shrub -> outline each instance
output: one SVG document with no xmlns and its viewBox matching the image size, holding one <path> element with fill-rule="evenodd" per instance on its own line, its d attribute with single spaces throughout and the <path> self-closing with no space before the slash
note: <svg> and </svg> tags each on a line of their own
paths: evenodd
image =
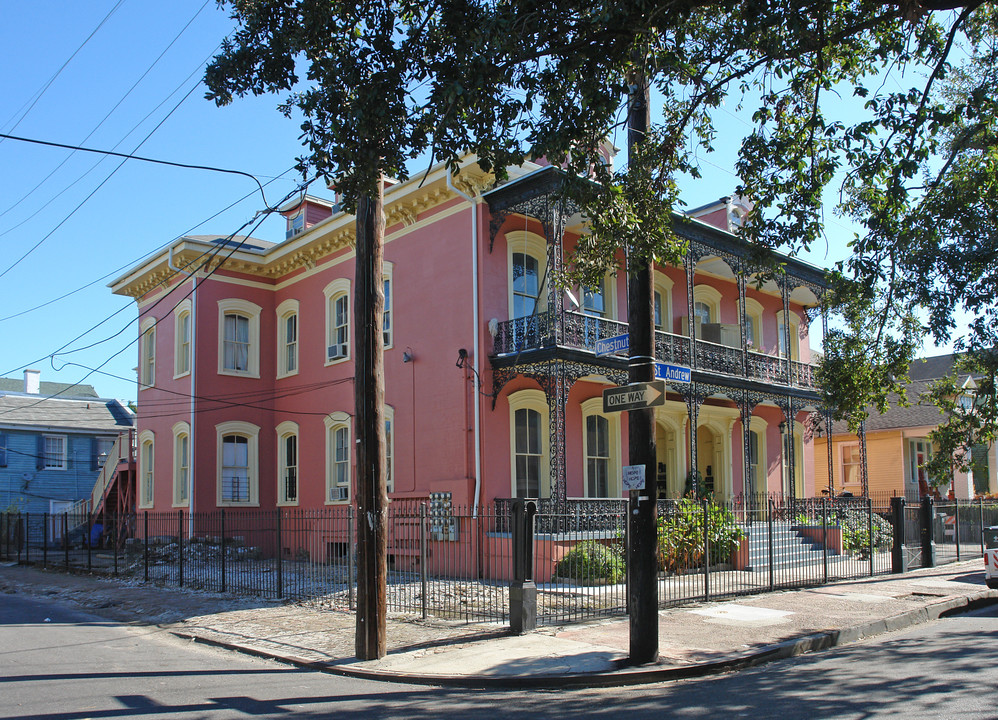
<svg viewBox="0 0 998 720">
<path fill-rule="evenodd" d="M 573 579 L 580 584 L 596 584 L 602 582 L 619 583 L 623 581 L 625 573 L 625 561 L 615 549 L 594 541 L 583 541 L 574 546 L 556 565 L 555 576 Z"/>
<path fill-rule="evenodd" d="M 702 565 L 704 552 L 704 526 L 705 516 L 703 505 L 689 498 L 684 498 L 671 506 L 669 511 L 659 516 L 658 532 L 659 565 L 662 570 L 677 572 L 696 566 Z M 706 514 L 706 528 L 709 545 L 709 562 L 715 564 L 729 561 L 732 552 L 738 548 L 739 542 L 744 536 L 744 532 L 736 523 L 734 514 L 728 509 L 709 501 Z"/>
<path fill-rule="evenodd" d="M 872 526 L 873 536 L 871 544 L 869 516 L 867 511 L 860 509 L 848 509 L 837 514 L 843 533 L 843 550 L 851 554 L 855 554 L 861 559 L 868 559 L 872 550 L 884 550 L 892 546 L 893 539 L 893 526 L 889 521 L 874 513 L 872 517 Z"/>
</svg>

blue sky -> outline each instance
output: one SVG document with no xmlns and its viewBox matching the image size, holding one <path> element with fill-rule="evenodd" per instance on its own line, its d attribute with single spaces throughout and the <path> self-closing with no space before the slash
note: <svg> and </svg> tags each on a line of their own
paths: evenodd
<svg viewBox="0 0 998 720">
<path fill-rule="evenodd" d="M 24 367 L 40 368 L 43 380 L 92 383 L 103 396 L 135 399 L 135 305 L 130 299 L 112 295 L 106 284 L 144 256 L 184 233 L 232 233 L 264 205 L 251 180 L 221 173 L 167 167 L 129 160 L 116 170 L 121 160 L 0 139 L 0 362 L 0 376 L 20 377 Z M 168 3 L 137 0 L 89 0 L 85 2 L 0 0 L 0 132 L 48 141 L 249 172 L 267 184 L 267 197 L 272 203 L 293 188 L 298 176 L 291 170 L 301 149 L 298 124 L 276 112 L 276 97 L 242 99 L 223 109 L 204 100 L 203 68 L 233 24 L 213 0 L 177 0 Z M 704 177 L 684 190 L 690 208 L 730 193 L 738 182 L 731 170 L 745 123 L 731 112 L 722 115 L 716 152 L 703 160 Z M 845 256 L 850 230 L 834 220 L 828 225 L 829 247 L 816 247 L 805 260 L 826 266 Z M 284 220 L 278 216 L 265 221 L 254 235 L 273 241 L 284 239 Z M 70 297 L 38 307 L 76 290 Z"/>
</svg>

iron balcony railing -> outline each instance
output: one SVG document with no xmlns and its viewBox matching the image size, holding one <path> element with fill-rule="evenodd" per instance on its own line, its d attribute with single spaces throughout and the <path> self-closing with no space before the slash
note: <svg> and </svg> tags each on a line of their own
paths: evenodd
<svg viewBox="0 0 998 720">
<path fill-rule="evenodd" d="M 498 323 L 493 348 L 494 355 L 502 356 L 550 347 L 561 346 L 595 353 L 596 342 L 628 333 L 628 323 L 587 315 L 582 313 L 565 311 L 559 333 L 556 313 L 543 312 Z M 815 369 L 812 365 L 796 361 L 787 362 L 787 358 L 762 353 L 698 339 L 695 344 L 697 369 L 760 380 L 770 384 L 788 385 L 809 389 L 817 389 Z M 661 331 L 655 331 L 655 353 L 659 361 L 691 367 L 690 341 L 687 336 Z M 626 357 L 627 352 L 614 353 L 620 357 Z"/>
</svg>

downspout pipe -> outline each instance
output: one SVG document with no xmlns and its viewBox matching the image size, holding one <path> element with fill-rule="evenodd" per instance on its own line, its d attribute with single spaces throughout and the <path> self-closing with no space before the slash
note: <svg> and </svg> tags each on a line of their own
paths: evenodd
<svg viewBox="0 0 998 720">
<path fill-rule="evenodd" d="M 193 536 L 194 529 L 193 512 L 194 506 L 195 440 L 196 355 L 197 345 L 196 341 L 197 313 L 197 284 L 196 272 L 190 272 L 185 269 L 177 267 L 174 262 L 174 244 L 170 245 L 168 257 L 168 266 L 172 271 L 183 274 L 192 279 L 190 327 L 191 336 L 190 349 L 190 431 L 188 441 L 188 504 L 189 536 Z"/>
<path fill-rule="evenodd" d="M 471 232 L 473 273 L 472 277 L 473 297 L 472 309 L 473 319 L 473 342 L 474 351 L 472 359 L 475 378 L 474 383 L 474 441 L 475 485 L 473 505 L 473 517 L 477 517 L 481 494 L 481 438 L 480 415 L 481 394 L 479 385 L 480 379 L 480 324 L 479 287 L 479 250 L 477 205 L 474 197 L 456 188 L 453 183 L 453 174 L 447 172 L 447 188 L 471 203 Z"/>
</svg>

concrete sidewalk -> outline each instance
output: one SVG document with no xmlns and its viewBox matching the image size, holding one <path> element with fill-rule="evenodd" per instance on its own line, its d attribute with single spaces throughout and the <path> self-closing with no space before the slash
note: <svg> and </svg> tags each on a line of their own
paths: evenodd
<svg viewBox="0 0 998 720">
<path fill-rule="evenodd" d="M 998 592 L 985 587 L 981 559 L 936 568 L 837 583 L 804 590 L 776 592 L 665 610 L 659 612 L 660 661 L 652 666 L 628 667 L 627 660 L 629 625 L 625 618 L 539 629 L 533 633 L 513 637 L 505 627 L 485 624 L 472 625 L 390 616 L 388 624 L 389 653 L 382 660 L 362 662 L 354 657 L 354 615 L 306 605 L 286 605 L 254 599 L 225 599 L 218 596 L 10 566 L 0 568 L 0 590 L 66 599 L 103 617 L 133 623 L 159 625 L 178 636 L 328 672 L 395 681 L 443 685 L 545 687 L 616 685 L 661 681 L 725 671 L 834 646 L 936 619 L 942 614 L 998 600 Z"/>
</svg>

